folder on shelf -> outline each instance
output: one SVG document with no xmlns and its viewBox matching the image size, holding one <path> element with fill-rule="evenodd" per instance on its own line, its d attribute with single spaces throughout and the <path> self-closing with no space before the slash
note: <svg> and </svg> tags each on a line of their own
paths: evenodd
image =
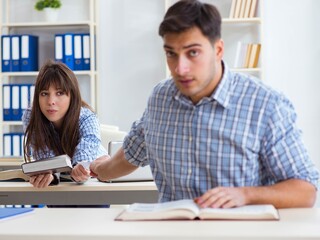
<svg viewBox="0 0 320 240">
<path fill-rule="evenodd" d="M 28 107 L 29 105 L 29 94 L 30 84 L 22 84 L 18 87 L 20 87 L 20 106 L 19 111 L 20 120 L 21 120 L 23 113 Z"/>
<path fill-rule="evenodd" d="M 73 34 L 71 33 L 68 33 L 64 34 L 64 63 L 72 70 L 74 70 L 74 47 Z"/>
<path fill-rule="evenodd" d="M 11 104 L 12 100 L 11 93 L 11 88 L 10 84 L 3 84 L 3 96 L 2 94 L 3 100 L 2 98 L 3 106 L 3 120 L 5 121 L 9 121 L 11 120 L 12 110 Z"/>
<path fill-rule="evenodd" d="M 23 154 L 23 142 L 24 134 L 19 132 L 13 132 L 11 133 L 7 133 L 3 134 L 3 155 L 6 156 L 10 156 L 21 157 Z"/>
<path fill-rule="evenodd" d="M 12 144 L 11 135 L 10 133 L 7 133 L 3 134 L 3 156 L 11 156 L 12 154 Z"/>
<path fill-rule="evenodd" d="M 35 87 L 32 83 L 29 87 L 29 95 L 28 98 L 29 96 L 28 101 L 29 106 L 32 106 L 33 102 L 34 95 Z"/>
<path fill-rule="evenodd" d="M 12 104 L 11 102 L 12 111 L 11 120 L 14 121 L 21 121 L 20 101 L 20 86 L 16 84 L 12 84 L 11 87 L 11 94 Z"/>
<path fill-rule="evenodd" d="M 63 59 L 64 51 L 64 35 L 62 34 L 56 34 L 55 37 L 54 45 L 55 47 L 55 61 L 62 62 L 64 62 L 64 57 Z"/>
<path fill-rule="evenodd" d="M 83 70 L 90 70 L 91 61 L 90 58 L 90 34 L 88 33 L 82 35 L 83 52 Z"/>
<path fill-rule="evenodd" d="M 12 143 L 12 152 L 11 156 L 20 156 L 21 148 L 20 134 L 15 133 L 11 133 Z"/>
<path fill-rule="evenodd" d="M 1 50 L 2 68 L 2 72 L 10 72 L 10 68 L 11 56 L 10 57 L 11 49 L 11 40 L 9 35 L 2 35 L 1 38 Z"/>
<path fill-rule="evenodd" d="M 38 71 L 38 38 L 37 36 L 29 35 L 21 35 L 21 71 Z"/>
<path fill-rule="evenodd" d="M 83 70 L 83 57 L 82 50 L 83 52 L 82 41 L 82 34 L 74 34 L 74 66 L 74 70 Z"/>
<path fill-rule="evenodd" d="M 11 71 L 14 72 L 20 71 L 20 35 L 11 35 Z"/>
</svg>

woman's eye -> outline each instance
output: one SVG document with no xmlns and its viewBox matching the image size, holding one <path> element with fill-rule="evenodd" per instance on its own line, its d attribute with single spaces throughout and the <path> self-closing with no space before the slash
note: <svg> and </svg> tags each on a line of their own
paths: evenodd
<svg viewBox="0 0 320 240">
<path fill-rule="evenodd" d="M 166 51 L 166 56 L 169 58 L 171 58 L 175 56 L 174 52 L 168 51 Z"/>
<path fill-rule="evenodd" d="M 57 92 L 58 97 L 59 96 L 64 95 L 64 92 L 62 91 L 58 91 L 60 92 Z"/>
<path fill-rule="evenodd" d="M 46 96 L 48 94 L 46 92 L 42 92 L 41 91 L 40 96 Z"/>
</svg>

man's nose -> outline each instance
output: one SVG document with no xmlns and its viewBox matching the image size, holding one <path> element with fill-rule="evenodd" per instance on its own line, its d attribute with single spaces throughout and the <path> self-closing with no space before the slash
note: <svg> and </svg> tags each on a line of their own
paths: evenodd
<svg viewBox="0 0 320 240">
<path fill-rule="evenodd" d="M 189 72 L 190 71 L 189 60 L 187 58 L 183 57 L 179 57 L 175 70 L 175 71 L 178 75 L 182 75 L 182 76 Z"/>
</svg>

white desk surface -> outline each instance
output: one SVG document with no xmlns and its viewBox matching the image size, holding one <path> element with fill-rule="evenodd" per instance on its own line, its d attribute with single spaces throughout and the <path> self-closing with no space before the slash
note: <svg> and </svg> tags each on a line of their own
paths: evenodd
<svg viewBox="0 0 320 240">
<path fill-rule="evenodd" d="M 35 188 L 28 182 L 18 182 L 4 181 L 0 182 L 0 191 L 15 192 L 15 191 L 28 192 L 53 192 L 57 191 L 62 192 L 77 191 L 75 192 L 82 191 L 132 191 L 143 190 L 148 191 L 157 190 L 155 183 L 153 181 L 139 182 L 118 182 L 108 183 L 100 182 L 96 179 L 91 179 L 83 184 L 79 184 L 72 182 L 60 182 L 60 184 L 55 186 L 50 186 L 46 188 Z"/>
<path fill-rule="evenodd" d="M 157 240 L 161 239 L 170 240 L 184 240 L 189 239 L 196 240 L 201 239 L 228 240 L 265 240 L 269 239 L 276 240 L 299 240 L 320 239 L 320 209 L 286 209 L 280 210 L 280 221 L 201 221 L 197 220 L 189 221 L 152 221 L 128 222 L 114 221 L 114 219 L 121 210 L 120 208 L 102 209 L 61 209 L 52 209 L 44 208 L 42 209 L 36 209 L 31 213 L 1 220 L 0 223 L 0 240 L 51 240 L 55 239 L 72 240 L 106 240 L 110 239 L 117 240 L 131 239 L 140 240 Z"/>
<path fill-rule="evenodd" d="M 59 205 L 82 205 L 109 204 L 130 204 L 134 202 L 157 202 L 158 198 L 158 192 L 155 184 L 153 181 L 141 182 L 132 182 L 106 183 L 100 182 L 96 179 L 91 179 L 83 184 L 79 184 L 72 182 L 62 182 L 58 185 L 39 189 L 34 187 L 28 182 L 22 182 L 0 181 L 0 205 L 4 205 L 8 204 L 12 205 L 17 204 L 36 204 Z"/>
</svg>

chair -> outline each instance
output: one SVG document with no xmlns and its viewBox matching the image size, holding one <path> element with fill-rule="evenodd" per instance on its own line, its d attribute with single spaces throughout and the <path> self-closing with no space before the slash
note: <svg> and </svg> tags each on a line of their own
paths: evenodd
<svg viewBox="0 0 320 240">
<path fill-rule="evenodd" d="M 110 142 L 114 142 L 123 141 L 127 133 L 124 131 L 120 131 L 118 126 L 108 125 L 101 124 L 100 126 L 101 132 L 101 138 L 102 144 L 108 152 L 109 145 Z"/>
</svg>

